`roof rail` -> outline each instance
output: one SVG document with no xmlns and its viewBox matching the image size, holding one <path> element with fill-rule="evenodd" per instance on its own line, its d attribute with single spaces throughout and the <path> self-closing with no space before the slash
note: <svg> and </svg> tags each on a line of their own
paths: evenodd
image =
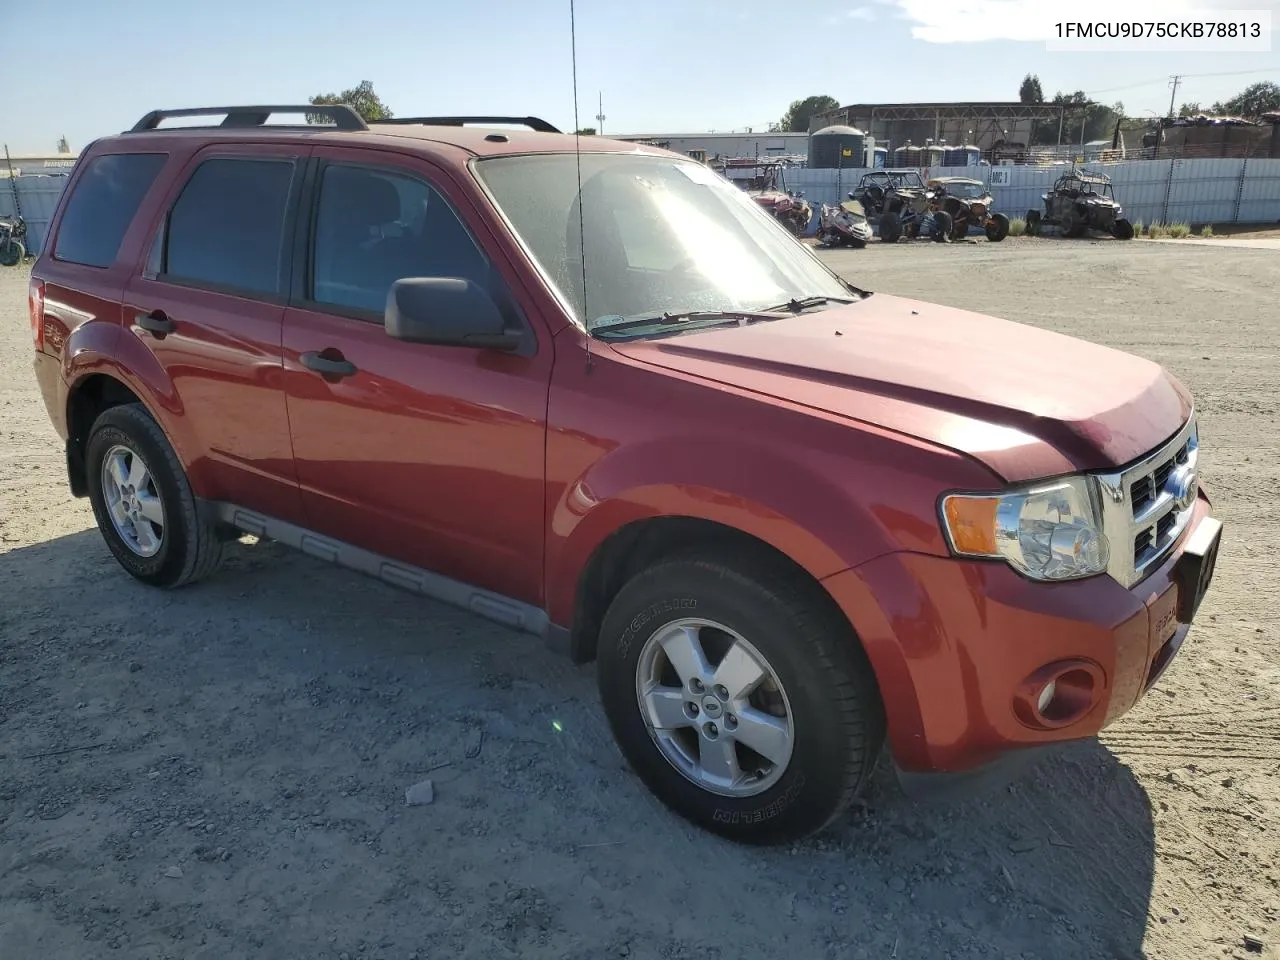
<svg viewBox="0 0 1280 960">
<path fill-rule="evenodd" d="M 560 130 L 546 121 L 534 116 L 517 117 L 503 116 L 437 116 L 433 117 L 398 117 L 372 121 L 376 124 L 423 125 L 434 126 L 463 126 L 467 124 L 507 124 L 524 126 L 537 132 L 554 133 L 562 133 Z"/>
<path fill-rule="evenodd" d="M 216 126 L 236 128 L 264 126 L 272 114 L 302 114 L 330 119 L 339 131 L 368 130 L 367 124 L 351 106 L 345 104 L 327 105 L 307 104 L 301 105 L 240 106 L 191 108 L 171 110 L 154 110 L 144 116 L 128 132 L 142 132 L 155 130 L 163 120 L 176 117 L 214 116 L 225 115 L 225 119 Z"/>
</svg>

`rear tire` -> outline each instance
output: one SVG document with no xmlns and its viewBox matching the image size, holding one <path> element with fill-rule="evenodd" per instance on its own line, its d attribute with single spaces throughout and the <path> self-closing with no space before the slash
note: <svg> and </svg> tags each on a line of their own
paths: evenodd
<svg viewBox="0 0 1280 960">
<path fill-rule="evenodd" d="M 158 424 L 139 403 L 111 407 L 98 417 L 87 440 L 85 457 L 87 488 L 97 523 L 110 551 L 125 570 L 141 582 L 160 587 L 177 587 L 200 579 L 217 570 L 223 552 L 216 519 L 205 514 L 206 508 L 194 496 L 179 459 Z"/>
<path fill-rule="evenodd" d="M 888 243 L 896 243 L 902 235 L 902 222 L 896 213 L 886 212 L 881 217 L 879 221 L 879 229 L 880 241 Z"/>
<path fill-rule="evenodd" d="M 1025 231 L 1028 236 L 1037 236 L 1040 234 L 1042 217 L 1038 210 L 1032 209 L 1027 212 L 1025 220 L 1026 226 Z"/>
<path fill-rule="evenodd" d="M 884 740 L 883 710 L 870 668 L 852 631 L 821 591 L 797 574 L 747 559 L 690 556 L 664 561 L 636 576 L 622 589 L 607 612 L 600 634 L 598 680 L 604 709 L 623 755 L 652 792 L 674 811 L 709 830 L 742 842 L 765 844 L 793 841 L 823 829 L 847 807 L 871 774 Z M 752 700 L 743 699 L 716 685 L 722 680 L 732 688 L 736 678 Z"/>
<path fill-rule="evenodd" d="M 990 242 L 1001 242 L 1008 236 L 1010 223 L 1009 218 L 1003 214 L 996 213 L 991 216 L 985 226 L 985 231 L 987 238 Z"/>
<path fill-rule="evenodd" d="M 947 243 L 951 241 L 951 233 L 953 226 L 952 217 L 944 211 L 938 211 L 933 215 L 934 219 L 934 230 L 932 238 L 935 242 L 943 243 Z"/>
<path fill-rule="evenodd" d="M 20 241 L 12 238 L 0 246 L 0 266 L 15 266 L 21 263 L 26 255 L 26 249 Z"/>
</svg>

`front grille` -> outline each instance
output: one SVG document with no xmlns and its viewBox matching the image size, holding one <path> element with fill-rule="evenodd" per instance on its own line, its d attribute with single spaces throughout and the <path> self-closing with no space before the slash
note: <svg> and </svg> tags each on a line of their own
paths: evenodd
<svg viewBox="0 0 1280 960">
<path fill-rule="evenodd" d="M 1143 458 L 1118 472 L 1098 476 L 1102 499 L 1104 529 L 1113 546 L 1109 572 L 1128 587 L 1141 580 L 1172 547 L 1185 528 L 1193 510 L 1196 493 L 1195 473 L 1198 451 L 1198 433 L 1193 415 L 1172 438 Z M 1121 544 L 1132 542 L 1132 551 L 1115 549 Z"/>
</svg>

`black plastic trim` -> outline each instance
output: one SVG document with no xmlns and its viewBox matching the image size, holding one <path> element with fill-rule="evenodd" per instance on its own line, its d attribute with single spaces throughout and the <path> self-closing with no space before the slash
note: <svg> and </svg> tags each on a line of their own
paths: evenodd
<svg viewBox="0 0 1280 960">
<path fill-rule="evenodd" d="M 367 124 L 351 106 L 345 104 L 327 105 L 305 104 L 307 105 L 233 106 L 154 110 L 144 115 L 127 133 L 139 133 L 157 130 L 162 121 L 168 118 L 225 115 L 225 119 L 219 124 L 209 125 L 227 128 L 252 128 L 264 126 L 272 114 L 306 114 L 331 119 L 338 130 L 349 131 L 369 130 Z M 328 128 L 325 124 L 301 128 L 322 131 Z M 297 125 L 287 125 L 292 129 L 298 129 Z"/>
</svg>

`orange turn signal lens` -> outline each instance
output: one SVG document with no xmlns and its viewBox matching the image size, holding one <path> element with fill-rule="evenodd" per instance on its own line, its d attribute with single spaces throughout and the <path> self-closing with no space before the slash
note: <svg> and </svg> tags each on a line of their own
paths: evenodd
<svg viewBox="0 0 1280 960">
<path fill-rule="evenodd" d="M 943 501 L 943 510 L 953 549 L 960 554 L 983 556 L 994 556 L 998 554 L 995 537 L 997 513 L 1000 502 L 1000 497 L 950 496 Z"/>
</svg>

